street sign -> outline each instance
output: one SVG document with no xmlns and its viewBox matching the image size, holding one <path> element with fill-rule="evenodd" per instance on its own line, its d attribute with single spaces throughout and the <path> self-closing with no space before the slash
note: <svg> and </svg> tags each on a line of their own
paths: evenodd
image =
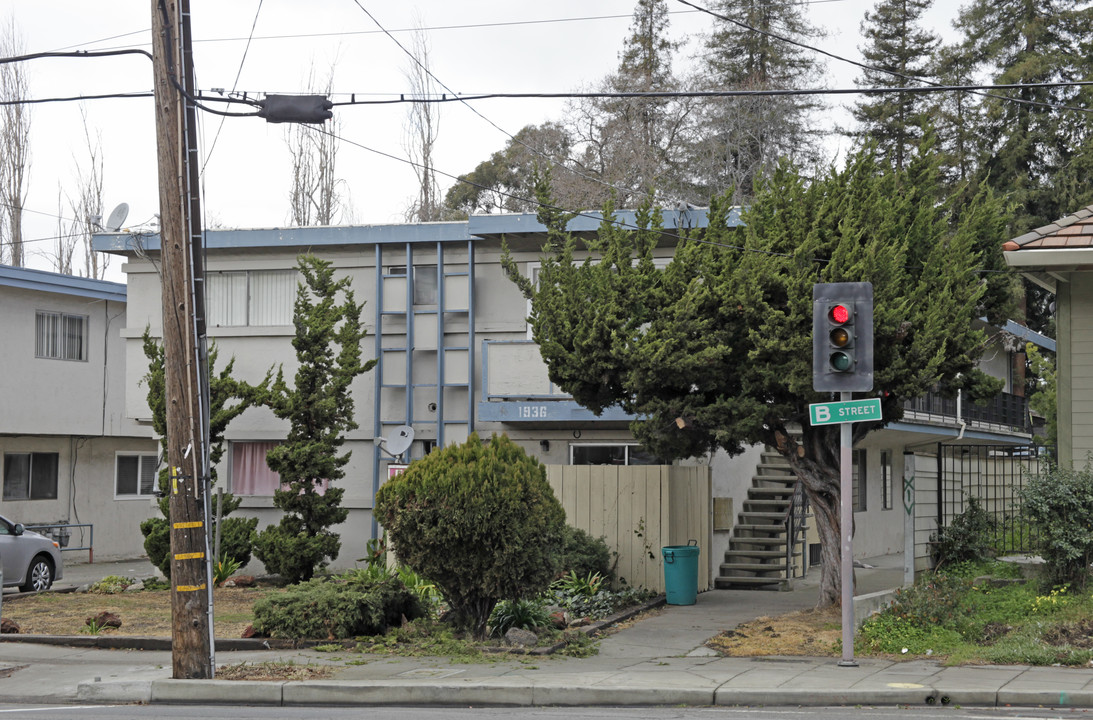
<svg viewBox="0 0 1093 720">
<path fill-rule="evenodd" d="M 870 399 L 814 404 L 809 405 L 811 425 L 815 426 L 819 425 L 874 421 L 882 421 L 882 412 L 881 401 L 878 397 Z"/>
</svg>

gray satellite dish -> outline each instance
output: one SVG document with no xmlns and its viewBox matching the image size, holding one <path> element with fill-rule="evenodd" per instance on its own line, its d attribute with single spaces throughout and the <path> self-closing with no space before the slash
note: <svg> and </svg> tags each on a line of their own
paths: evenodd
<svg viewBox="0 0 1093 720">
<path fill-rule="evenodd" d="M 404 425 L 395 428 L 392 432 L 390 440 L 383 438 L 377 438 L 377 441 L 384 445 L 387 452 L 394 457 L 400 456 L 408 450 L 414 438 L 414 431 L 412 427 Z"/>
<path fill-rule="evenodd" d="M 129 208 L 128 204 L 123 202 L 116 206 L 109 216 L 106 223 L 105 228 L 110 231 L 116 231 L 120 229 L 128 216 Z"/>
</svg>

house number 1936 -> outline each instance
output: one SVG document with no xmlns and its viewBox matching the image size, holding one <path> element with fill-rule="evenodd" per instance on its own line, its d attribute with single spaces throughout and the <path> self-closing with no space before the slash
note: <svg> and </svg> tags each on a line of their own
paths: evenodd
<svg viewBox="0 0 1093 720">
<path fill-rule="evenodd" d="M 547 416 L 547 406 L 543 405 L 535 406 L 522 406 L 518 408 L 518 417 L 526 419 L 545 419 Z"/>
</svg>

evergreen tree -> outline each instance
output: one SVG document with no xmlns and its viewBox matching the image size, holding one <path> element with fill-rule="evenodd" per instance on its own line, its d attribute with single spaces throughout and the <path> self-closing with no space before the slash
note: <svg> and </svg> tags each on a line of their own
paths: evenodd
<svg viewBox="0 0 1093 720">
<path fill-rule="evenodd" d="M 835 426 L 809 426 L 807 405 L 829 398 L 812 390 L 812 287 L 816 282 L 871 281 L 875 289 L 875 389 L 869 396 L 882 396 L 884 424 L 901 419 L 904 400 L 919 396 L 938 383 L 976 397 L 996 394 L 1002 386 L 974 368 L 985 338 L 970 325 L 982 311 L 987 286 L 971 281 L 982 267 L 984 249 L 999 248 L 1006 235 L 1004 205 L 986 190 L 955 214 L 938 201 L 940 180 L 936 155 L 919 152 L 903 174 L 862 151 L 844 167 L 811 181 L 783 162 L 759 188 L 739 232 L 728 228 L 729 198 L 715 198 L 708 212 L 709 224 L 699 242 L 680 241 L 671 264 L 661 272 L 652 263 L 652 248 L 663 239 L 658 212 L 640 211 L 637 231 L 624 231 L 607 221 L 586 247 L 592 257 L 580 261 L 578 241 L 564 231 L 564 218 L 543 218 L 557 244 L 546 251 L 536 292 L 506 257 L 507 270 L 532 299 L 531 324 L 552 381 L 595 413 L 615 404 L 641 418 L 630 426 L 636 438 L 658 457 L 685 458 L 720 449 L 733 454 L 760 442 L 779 449 L 802 482 L 814 512 L 823 548 L 819 606 L 837 602 L 839 593 L 839 429 Z M 858 424 L 852 430 L 857 441 L 879 425 Z"/>
<path fill-rule="evenodd" d="M 932 0 L 879 0 L 873 12 L 866 13 L 860 29 L 867 43 L 861 49 L 865 62 L 877 70 L 864 70 L 855 83 L 861 88 L 899 88 L 917 85 L 911 78 L 926 78 L 932 74 L 931 63 L 941 39 L 935 34 L 919 27 L 922 15 L 932 4 Z M 921 139 L 921 131 L 929 112 L 927 96 L 915 93 L 886 93 L 860 96 L 851 112 L 858 123 L 857 136 L 874 140 L 880 154 L 902 172 Z"/>
<path fill-rule="evenodd" d="M 568 126 L 581 151 L 574 160 L 581 173 L 599 182 L 582 182 L 587 194 L 579 203 L 565 206 L 574 209 L 599 208 L 612 194 L 622 206 L 632 207 L 645 198 L 678 198 L 682 144 L 693 104 L 691 99 L 649 98 L 615 98 L 586 99 L 571 108 Z M 681 44 L 670 39 L 667 0 L 638 0 L 628 36 L 619 55 L 619 67 L 596 88 L 607 93 L 642 92 L 668 92 L 680 89 L 680 83 L 672 72 L 672 56 Z"/>
<path fill-rule="evenodd" d="M 698 127 L 687 164 L 696 196 L 708 197 L 734 187 L 740 200 L 751 196 L 753 184 L 770 173 L 781 159 L 787 158 L 804 167 L 816 164 L 820 156 L 818 132 L 811 118 L 821 106 L 813 97 L 784 97 L 726 98 L 704 102 L 698 115 Z M 714 32 L 708 37 L 698 83 L 703 89 L 780 90 L 817 86 L 823 69 L 812 53 L 775 37 L 789 38 L 801 43 L 821 36 L 820 30 L 810 25 L 804 17 L 804 5 L 796 0 L 719 0 L 716 12 L 725 19 L 716 19 Z"/>
<path fill-rule="evenodd" d="M 340 505 L 345 490 L 332 484 L 343 476 L 350 453 L 337 454 L 344 441 L 343 432 L 357 428 L 350 386 L 355 377 L 373 368 L 375 360 L 361 362 L 361 343 L 365 335 L 360 318 L 362 305 L 356 303 L 348 278 L 334 280 L 331 263 L 310 255 L 299 256 L 297 266 L 304 279 L 299 285 L 294 310 L 295 335 L 293 342 L 298 364 L 293 388 L 287 384 L 282 367 L 263 400 L 278 418 L 289 421 L 288 440 L 267 453 L 267 465 L 281 476 L 282 487 L 274 492 L 274 505 L 285 512 L 278 525 L 265 528 L 257 537 L 255 552 L 266 568 L 292 582 L 310 580 L 316 569 L 338 556 L 340 539 L 330 528 L 346 520 L 349 512 Z"/>
<path fill-rule="evenodd" d="M 1079 89 L 1062 87 L 1028 88 L 983 97 L 984 121 L 980 127 L 980 176 L 994 188 L 1010 194 L 1019 206 L 1013 231 L 1017 234 L 1050 222 L 1075 209 L 1075 197 L 1061 197 L 1052 183 L 1090 135 L 1085 114 L 1058 107 L 1081 105 Z M 1089 28 L 1093 26 L 1093 8 L 1087 0 L 974 0 L 962 9 L 955 24 L 965 35 L 959 50 L 971 65 L 987 72 L 993 82 L 1000 84 L 1033 83 L 1086 79 L 1090 61 L 1079 52 L 1082 42 L 1088 43 Z M 1081 197 L 1093 183 L 1089 177 L 1074 191 Z"/>
<path fill-rule="evenodd" d="M 257 387 L 233 378 L 234 357 L 218 372 L 214 372 L 218 357 L 218 350 L 214 342 L 208 349 L 210 412 L 209 433 L 211 486 L 217 479 L 216 467 L 223 456 L 226 427 L 232 420 L 257 403 L 264 393 L 270 379 L 269 373 Z M 166 420 L 165 359 L 163 346 L 151 336 L 150 330 L 146 328 L 142 337 L 144 353 L 149 362 L 149 369 L 143 380 L 147 388 L 147 402 L 151 412 L 153 429 L 160 438 L 162 457 L 166 457 Z M 163 517 L 147 519 L 140 524 L 145 549 L 151 562 L 167 576 L 171 576 L 169 512 L 169 472 L 164 466 L 158 473 L 157 484 L 160 495 L 157 504 Z M 230 493 L 223 493 L 219 516 L 215 521 L 220 525 L 222 556 L 246 565 L 251 556 L 257 518 L 227 518 L 242 502 Z"/>
</svg>

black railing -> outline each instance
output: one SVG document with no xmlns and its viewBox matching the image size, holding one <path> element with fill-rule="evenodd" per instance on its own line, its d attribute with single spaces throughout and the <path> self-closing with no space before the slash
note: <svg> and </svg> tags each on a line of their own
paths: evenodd
<svg viewBox="0 0 1093 720">
<path fill-rule="evenodd" d="M 951 445 L 939 444 L 938 448 L 937 521 L 939 527 L 946 527 L 967 508 L 969 498 L 975 498 L 979 505 L 995 520 L 989 540 L 998 554 L 1035 552 L 1037 548 L 1036 534 L 1021 512 L 1021 490 L 1029 478 L 1039 472 L 1047 455 L 1044 448 L 1033 446 L 969 445 Z"/>
<path fill-rule="evenodd" d="M 786 529 L 786 579 L 787 583 L 796 577 L 804 577 L 807 571 L 807 559 L 804 554 L 806 541 L 804 527 L 807 517 L 807 501 L 802 483 L 798 479 L 790 503 L 786 510 L 783 522 Z M 795 572 L 798 568 L 794 561 L 794 546 L 800 542 L 801 562 L 799 568 L 799 573 Z"/>
<path fill-rule="evenodd" d="M 1031 427 L 1026 398 L 1008 393 L 1001 393 L 982 405 L 964 398 L 946 397 L 933 391 L 923 396 L 905 402 L 904 407 L 906 411 L 928 415 L 941 419 L 956 420 L 958 417 L 967 423 L 1003 426 L 1019 432 L 1031 432 Z"/>
</svg>

